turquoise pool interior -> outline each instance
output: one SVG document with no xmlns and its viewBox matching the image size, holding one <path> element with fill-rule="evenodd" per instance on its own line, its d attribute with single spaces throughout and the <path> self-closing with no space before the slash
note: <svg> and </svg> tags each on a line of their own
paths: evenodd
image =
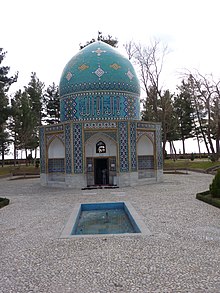
<svg viewBox="0 0 220 293">
<path fill-rule="evenodd" d="M 81 204 L 77 215 L 76 220 L 72 230 L 71 235 L 78 235 L 101 234 L 111 234 L 134 233 L 141 233 L 140 229 L 132 216 L 128 208 L 124 202 L 117 202 L 113 203 L 97 203 Z"/>
</svg>

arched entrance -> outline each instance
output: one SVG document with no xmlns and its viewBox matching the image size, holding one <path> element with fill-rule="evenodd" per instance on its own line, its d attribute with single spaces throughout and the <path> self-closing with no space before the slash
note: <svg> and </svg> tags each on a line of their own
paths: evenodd
<svg viewBox="0 0 220 293">
<path fill-rule="evenodd" d="M 91 137 L 87 141 L 85 145 L 86 167 L 85 172 L 87 176 L 87 186 L 91 186 L 116 185 L 116 165 L 117 149 L 116 142 L 108 136 L 102 133 L 96 133 Z"/>
<path fill-rule="evenodd" d="M 109 159 L 107 158 L 95 158 L 94 161 L 94 175 L 95 185 L 108 185 L 109 183 Z"/>
</svg>

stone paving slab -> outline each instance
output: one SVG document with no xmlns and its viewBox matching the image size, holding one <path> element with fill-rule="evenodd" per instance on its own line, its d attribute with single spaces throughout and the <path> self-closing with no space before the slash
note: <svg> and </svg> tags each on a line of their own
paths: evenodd
<svg viewBox="0 0 220 293">
<path fill-rule="evenodd" d="M 163 183 L 129 188 L 122 188 L 115 191 L 108 189 L 91 191 L 41 187 L 38 179 L 11 181 L 7 179 L 0 179 L 0 196 L 10 198 L 10 204 L 0 210 L 0 293 L 50 292 L 54 293 L 71 292 L 75 293 L 100 292 L 161 292 L 220 293 L 220 210 L 195 199 L 195 193 L 207 190 L 213 178 L 212 175 L 193 173 L 188 175 L 177 175 L 169 174 L 165 175 Z M 69 239 L 61 239 L 60 235 L 75 205 L 80 202 L 122 201 L 129 201 L 142 218 L 152 235 L 138 235 L 134 237 L 115 235 L 108 237 L 96 237 Z"/>
</svg>

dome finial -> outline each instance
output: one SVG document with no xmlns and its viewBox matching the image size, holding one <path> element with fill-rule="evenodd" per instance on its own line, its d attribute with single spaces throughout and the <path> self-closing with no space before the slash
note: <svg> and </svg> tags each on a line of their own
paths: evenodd
<svg viewBox="0 0 220 293">
<path fill-rule="evenodd" d="M 101 41 L 102 37 L 102 32 L 98 31 L 98 35 L 97 40 L 100 41 Z"/>
</svg>

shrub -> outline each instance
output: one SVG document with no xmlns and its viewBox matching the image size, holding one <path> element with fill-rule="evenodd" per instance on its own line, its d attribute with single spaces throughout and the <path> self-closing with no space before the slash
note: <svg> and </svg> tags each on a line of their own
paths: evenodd
<svg viewBox="0 0 220 293">
<path fill-rule="evenodd" d="M 212 182 L 212 184 L 210 184 L 210 192 L 213 197 L 219 197 L 220 199 L 220 169 L 215 176 Z"/>
<path fill-rule="evenodd" d="M 191 158 L 190 156 L 191 161 L 194 161 L 195 157 L 194 153 L 191 153 Z"/>
<path fill-rule="evenodd" d="M 6 198 L 0 198 L 0 208 L 1 208 L 9 204 L 10 200 Z"/>
<path fill-rule="evenodd" d="M 38 168 L 39 168 L 40 162 L 38 158 L 35 163 L 35 167 Z"/>
</svg>

